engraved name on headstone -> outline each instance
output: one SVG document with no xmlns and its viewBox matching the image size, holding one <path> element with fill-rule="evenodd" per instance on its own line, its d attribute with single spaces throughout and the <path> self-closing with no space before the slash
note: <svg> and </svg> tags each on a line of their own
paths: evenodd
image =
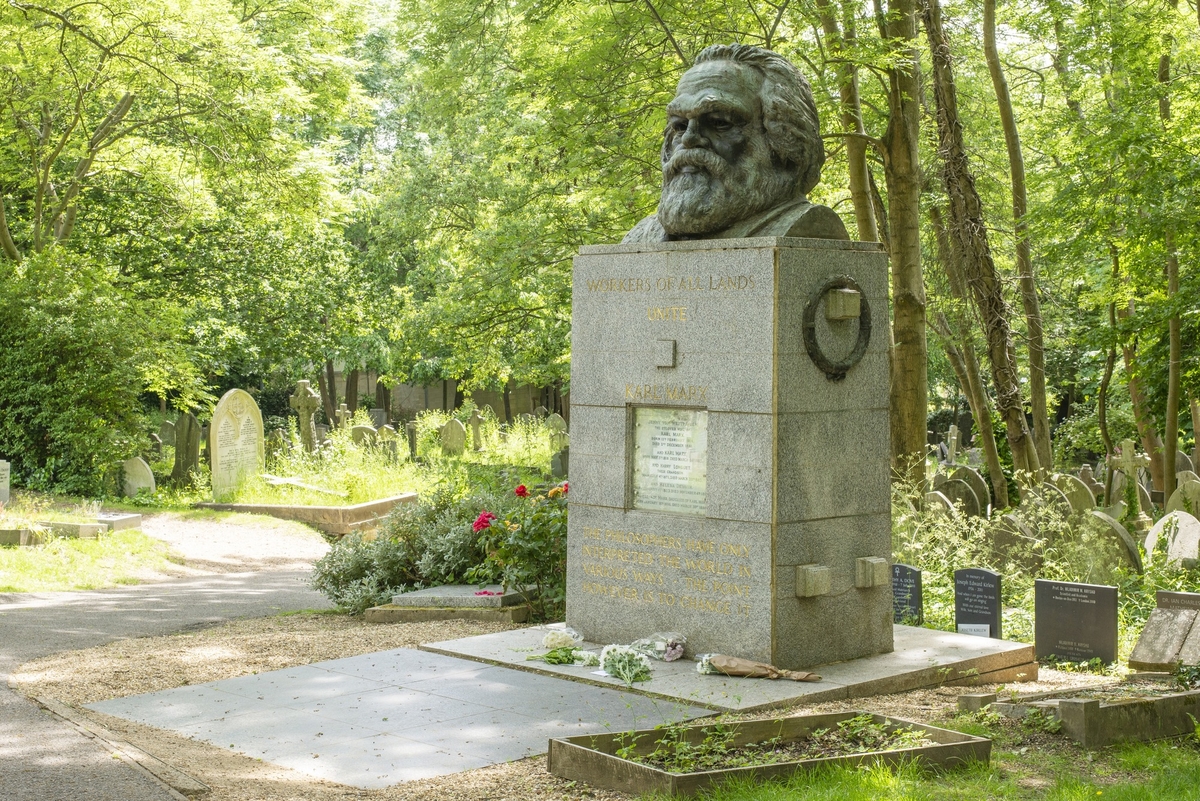
<svg viewBox="0 0 1200 801">
<path fill-rule="evenodd" d="M 631 468 L 632 508 L 676 513 L 705 515 L 707 447 L 707 411 L 653 407 L 633 407 L 634 451 Z"/>
<path fill-rule="evenodd" d="M 957 631 L 966 634 L 1002 639 L 1001 606 L 1001 575 L 990 570 L 970 568 L 955 571 L 955 618 Z"/>
<path fill-rule="evenodd" d="M 892 583 L 894 622 L 898 624 L 906 624 L 919 626 L 923 624 L 923 604 L 922 571 L 912 566 L 898 563 L 892 566 Z"/>
<path fill-rule="evenodd" d="M 1200 593 L 1176 592 L 1158 590 L 1156 594 L 1156 604 L 1157 608 L 1176 609 L 1187 609 L 1200 610 Z"/>
<path fill-rule="evenodd" d="M 1066 661 L 1087 661 L 1097 657 L 1107 664 L 1117 660 L 1117 608 L 1118 596 L 1117 587 L 1037 579 L 1035 583 L 1035 654 L 1038 659 L 1052 655 Z"/>
</svg>

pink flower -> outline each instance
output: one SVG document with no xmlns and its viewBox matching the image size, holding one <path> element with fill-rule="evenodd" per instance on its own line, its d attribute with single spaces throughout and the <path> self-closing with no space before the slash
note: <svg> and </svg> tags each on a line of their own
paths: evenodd
<svg viewBox="0 0 1200 801">
<path fill-rule="evenodd" d="M 528 497 L 528 489 L 523 484 L 516 487 L 514 491 L 515 495 L 518 497 L 524 498 Z"/>
<path fill-rule="evenodd" d="M 503 594 L 503 593 L 486 590 L 481 590 L 474 593 L 477 596 L 498 596 Z"/>
<path fill-rule="evenodd" d="M 486 510 L 483 510 L 474 522 L 473 525 L 473 531 L 477 533 L 490 526 L 492 520 L 496 519 L 496 515 Z"/>
</svg>

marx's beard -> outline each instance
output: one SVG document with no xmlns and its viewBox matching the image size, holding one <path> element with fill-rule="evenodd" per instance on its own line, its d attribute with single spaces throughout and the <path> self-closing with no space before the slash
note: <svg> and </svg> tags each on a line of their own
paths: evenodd
<svg viewBox="0 0 1200 801">
<path fill-rule="evenodd" d="M 696 235 L 716 232 L 752 215 L 780 204 L 795 195 L 796 173 L 793 168 L 783 168 L 775 163 L 765 143 L 753 146 L 733 165 L 710 150 L 699 148 L 678 148 L 663 168 L 663 188 L 657 214 L 660 224 L 669 235 Z"/>
</svg>

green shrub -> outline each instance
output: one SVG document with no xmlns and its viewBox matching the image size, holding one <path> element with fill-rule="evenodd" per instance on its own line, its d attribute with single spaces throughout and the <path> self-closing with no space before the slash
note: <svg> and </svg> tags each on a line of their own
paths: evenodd
<svg viewBox="0 0 1200 801">
<path fill-rule="evenodd" d="M 328 553 L 315 563 L 311 582 L 313 587 L 324 594 L 338 606 L 354 614 L 361 613 L 366 609 L 390 601 L 391 596 L 411 588 L 421 582 L 414 569 L 415 557 L 413 543 L 407 540 L 382 537 L 367 539 L 356 533 L 344 537 L 333 545 Z"/>
</svg>

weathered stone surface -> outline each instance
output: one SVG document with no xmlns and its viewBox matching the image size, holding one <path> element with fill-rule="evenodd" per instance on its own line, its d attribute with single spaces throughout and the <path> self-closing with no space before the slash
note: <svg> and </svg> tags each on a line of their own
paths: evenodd
<svg viewBox="0 0 1200 801">
<path fill-rule="evenodd" d="M 1171 609 L 1157 608 L 1152 611 L 1130 656 L 1128 663 L 1130 669 L 1148 671 L 1169 671 L 1175 668 L 1179 660 L 1179 653 L 1197 617 L 1197 609 Z"/>
<path fill-rule="evenodd" d="M 942 484 L 938 491 L 967 516 L 976 517 L 981 514 L 981 505 L 978 497 L 975 492 L 967 482 L 961 479 L 951 478 Z"/>
<path fill-rule="evenodd" d="M 1148 557 L 1158 554 L 1165 555 L 1166 559 L 1177 566 L 1190 566 L 1189 561 L 1194 564 L 1198 556 L 1197 551 L 1200 546 L 1200 520 L 1187 512 L 1175 511 L 1166 514 L 1152 526 L 1144 541 L 1145 550 Z M 1165 536 L 1170 531 L 1169 539 Z"/>
<path fill-rule="evenodd" d="M 382 427 L 388 424 L 387 414 L 385 409 L 379 408 L 371 408 L 368 413 L 372 421 L 373 427 L 377 429 Z"/>
<path fill-rule="evenodd" d="M 473 410 L 468 422 L 471 429 L 472 441 L 472 446 L 473 450 L 478 452 L 483 450 L 481 427 L 483 421 L 483 417 L 478 409 Z"/>
<path fill-rule="evenodd" d="M 296 411 L 299 419 L 298 427 L 302 445 L 307 452 L 313 452 L 321 440 L 317 433 L 313 416 L 321 404 L 321 396 L 311 386 L 308 380 L 297 381 L 295 392 L 289 399 L 289 407 Z"/>
<path fill-rule="evenodd" d="M 925 494 L 925 509 L 928 511 L 935 511 L 950 515 L 954 517 L 958 517 L 958 509 L 948 496 L 947 496 L 939 490 L 934 490 Z"/>
<path fill-rule="evenodd" d="M 43 526 L 58 535 L 69 538 L 94 539 L 101 533 L 107 530 L 107 526 L 100 523 L 90 523 L 67 521 L 39 521 L 39 525 Z"/>
<path fill-rule="evenodd" d="M 392 597 L 392 604 L 399 607 L 486 608 L 497 608 L 518 605 L 526 603 L 526 597 L 521 593 L 512 589 L 506 591 L 501 585 L 494 585 L 482 587 L 474 585 L 444 585 L 398 594 Z"/>
<path fill-rule="evenodd" d="M 477 622 L 515 624 L 524 623 L 528 620 L 530 610 L 527 605 L 512 606 L 500 608 L 460 607 L 415 607 L 386 604 L 365 610 L 363 618 L 368 623 L 415 623 L 454 620 Z"/>
<path fill-rule="evenodd" d="M 381 520 L 399 503 L 416 503 L 417 493 L 405 493 L 396 496 L 349 506 L 300 506 L 261 504 L 204 503 L 195 504 L 199 508 L 267 515 L 281 519 L 303 522 L 329 534 L 342 535 L 376 528 Z"/>
<path fill-rule="evenodd" d="M 1114 539 L 1115 543 L 1120 546 L 1122 555 L 1137 572 L 1142 573 L 1143 567 L 1140 552 L 1138 546 L 1125 527 L 1113 517 L 1101 510 L 1093 509 L 1088 512 L 1103 524 L 1105 532 Z"/>
<path fill-rule="evenodd" d="M 122 466 L 123 475 L 122 492 L 127 497 L 136 497 L 143 489 L 152 494 L 156 492 L 156 486 L 154 477 L 150 467 L 141 457 L 134 457 L 125 461 Z"/>
<path fill-rule="evenodd" d="M 379 434 L 375 427 L 368 425 L 354 425 L 350 430 L 352 442 L 357 445 L 369 445 L 378 444 L 379 440 Z"/>
<path fill-rule="evenodd" d="M 105 527 L 110 531 L 118 531 L 141 528 L 143 515 L 117 512 L 97 514 L 97 522 Z"/>
<path fill-rule="evenodd" d="M 214 501 L 223 501 L 235 494 L 239 486 L 247 479 L 261 472 L 265 465 L 265 445 L 261 413 L 251 394 L 241 389 L 231 389 L 222 397 L 214 411 L 210 431 L 211 481 Z"/>
<path fill-rule="evenodd" d="M 201 432 L 199 423 L 191 413 L 186 413 L 176 420 L 176 440 L 174 465 L 171 477 L 174 482 L 182 484 L 191 484 L 191 475 L 199 465 L 200 436 Z"/>
<path fill-rule="evenodd" d="M 10 499 L 11 466 L 9 462 L 5 460 L 0 460 L 0 503 L 8 503 Z"/>
<path fill-rule="evenodd" d="M 173 446 L 175 445 L 176 433 L 175 423 L 173 421 L 165 420 L 161 424 L 159 430 L 158 435 L 163 444 Z"/>
<path fill-rule="evenodd" d="M 980 472 L 969 466 L 964 465 L 959 467 L 951 474 L 950 478 L 964 481 L 971 487 L 980 506 L 981 510 L 985 510 L 991 502 L 990 487 Z"/>
<path fill-rule="evenodd" d="M 466 436 L 465 426 L 458 420 L 452 417 L 442 428 L 440 436 L 441 447 L 445 454 L 460 454 L 465 450 Z"/>
<path fill-rule="evenodd" d="M 1058 489 L 1064 494 L 1068 501 L 1072 511 L 1079 513 L 1087 511 L 1095 507 L 1095 496 L 1088 484 L 1078 477 L 1070 474 L 1056 474 L 1053 480 Z"/>
<path fill-rule="evenodd" d="M 892 602 L 888 587 L 855 587 L 857 558 L 890 558 L 886 332 L 888 327 L 886 258 L 874 245 L 806 240 L 760 239 L 585 247 L 575 261 L 572 340 L 571 505 L 568 545 L 567 622 L 596 642 L 627 642 L 655 630 L 680 630 L 689 636 L 689 650 L 727 653 L 794 668 L 891 650 Z M 695 409 L 705 414 L 703 501 L 691 515 L 634 508 L 627 494 L 632 460 L 631 410 L 646 407 Z M 864 292 L 863 317 L 872 327 L 863 356 L 840 381 L 830 380 L 809 355 L 804 336 L 805 309 L 814 302 L 813 329 L 821 354 L 835 362 L 851 354 L 860 333 L 860 319 L 829 321 L 823 311 L 826 282 L 838 275 L 852 275 Z M 829 567 L 830 595 L 796 597 L 796 567 L 807 563 Z M 676 341 L 676 367 L 658 367 L 655 344 L 664 338 Z"/>
<path fill-rule="evenodd" d="M 1180 484 L 1170 498 L 1166 506 L 1166 512 L 1183 511 L 1196 516 L 1200 516 L 1200 481 L 1185 481 Z"/>
</svg>

